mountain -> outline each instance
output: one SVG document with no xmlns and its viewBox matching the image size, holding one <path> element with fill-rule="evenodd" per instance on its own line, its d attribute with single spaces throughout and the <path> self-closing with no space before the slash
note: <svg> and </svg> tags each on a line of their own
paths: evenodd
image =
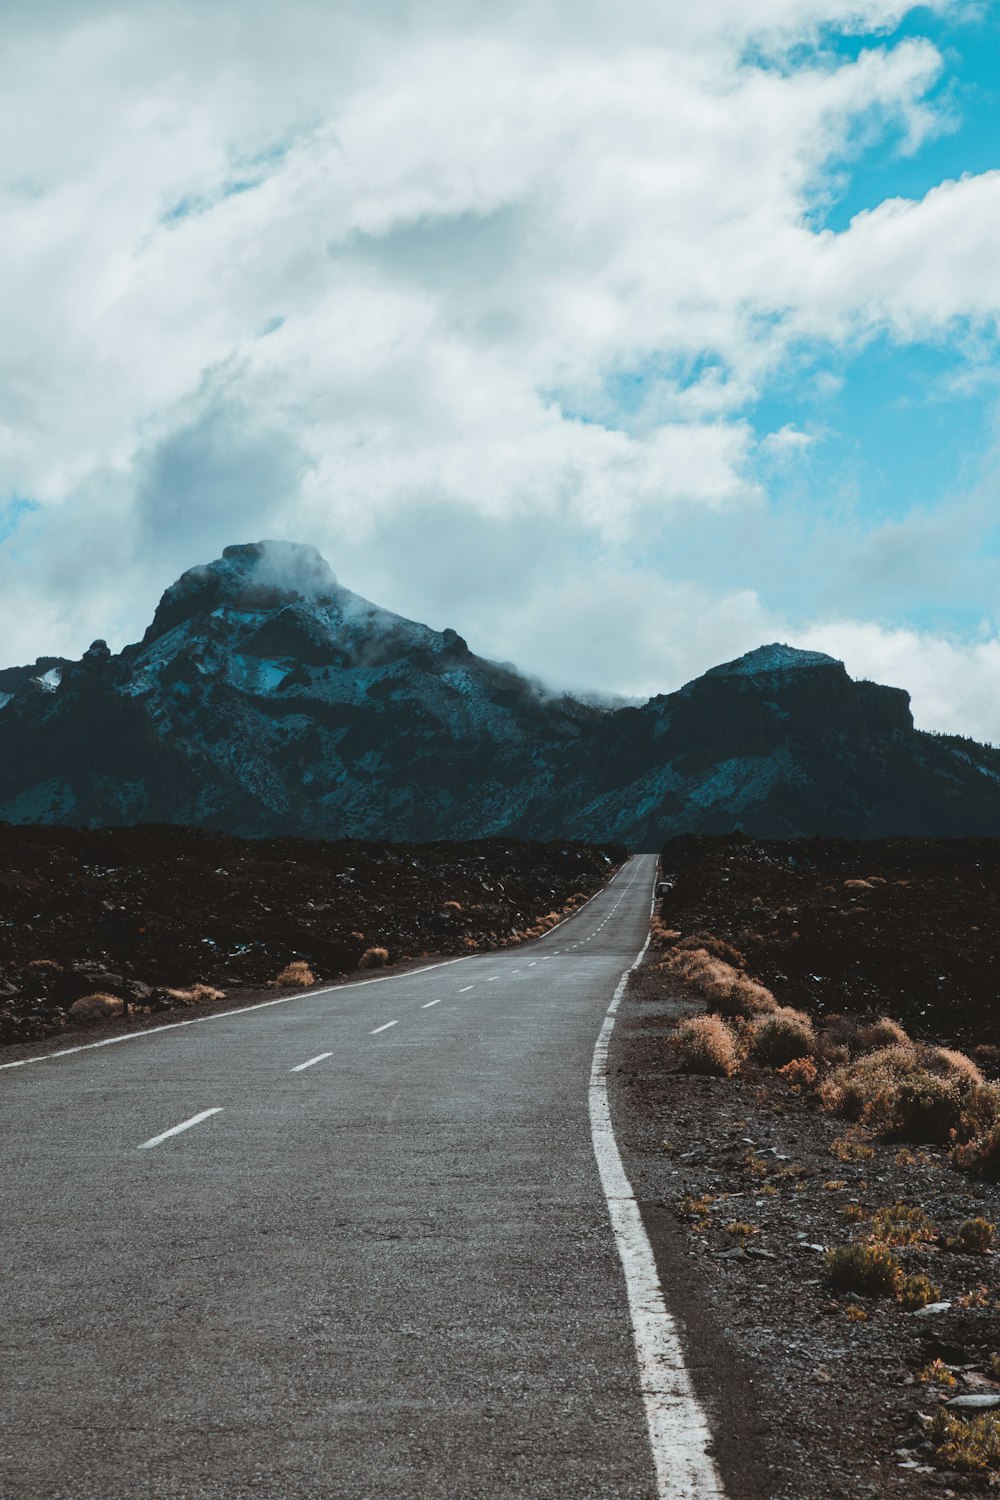
<svg viewBox="0 0 1000 1500">
<path fill-rule="evenodd" d="M 640 707 L 604 709 L 546 691 L 511 668 L 477 657 L 454 630 L 439 632 L 388 612 L 343 588 L 315 548 L 272 542 L 228 547 L 220 560 L 190 570 L 166 591 L 142 640 L 114 656 L 97 640 L 78 662 L 51 657 L 0 672 L 0 820 L 96 826 L 143 822 L 188 823 L 251 836 L 361 837 L 416 840 L 507 835 L 617 840 L 652 849 L 675 832 L 743 830 L 757 836 L 1000 833 L 1000 752 L 960 738 L 916 732 L 904 690 L 852 680 L 837 659 L 776 644 L 762 647 Z"/>
</svg>

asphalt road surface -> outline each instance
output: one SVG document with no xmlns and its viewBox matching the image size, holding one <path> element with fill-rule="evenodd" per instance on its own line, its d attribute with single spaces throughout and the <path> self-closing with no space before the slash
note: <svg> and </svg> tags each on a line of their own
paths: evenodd
<svg viewBox="0 0 1000 1500">
<path fill-rule="evenodd" d="M 416 972 L 0 1071 L 4 1195 L 0 1231 L 0 1493 L 4 1500 L 296 1500 L 560 1496 L 560 1500 L 653 1500 L 656 1488 L 622 1273 L 595 1164 L 586 1100 L 592 1053 L 611 994 L 646 938 L 655 860 L 638 855 L 581 912 L 536 943 Z"/>
</svg>

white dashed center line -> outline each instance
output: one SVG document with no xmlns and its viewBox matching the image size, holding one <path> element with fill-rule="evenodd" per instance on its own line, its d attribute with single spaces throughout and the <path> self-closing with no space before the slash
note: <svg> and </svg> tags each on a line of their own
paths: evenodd
<svg viewBox="0 0 1000 1500">
<path fill-rule="evenodd" d="M 290 1069 L 292 1073 L 302 1071 L 332 1056 L 332 1052 L 324 1052 Z"/>
<path fill-rule="evenodd" d="M 430 1008 L 440 1003 L 441 1003 L 442 996 L 441 998 L 433 1000 L 422 1005 L 421 1008 Z"/>
<path fill-rule="evenodd" d="M 378 1034 L 400 1023 L 398 1020 L 392 1020 L 372 1030 L 369 1034 L 374 1035 Z"/>
<path fill-rule="evenodd" d="M 142 1143 L 137 1149 L 149 1149 L 155 1147 L 167 1139 L 186 1131 L 206 1119 L 222 1111 L 222 1107 L 216 1107 L 207 1109 L 179 1124 Z"/>
<path fill-rule="evenodd" d="M 475 987 L 473 985 L 469 985 L 461 988 L 458 993 L 465 993 L 469 991 Z"/>
</svg>

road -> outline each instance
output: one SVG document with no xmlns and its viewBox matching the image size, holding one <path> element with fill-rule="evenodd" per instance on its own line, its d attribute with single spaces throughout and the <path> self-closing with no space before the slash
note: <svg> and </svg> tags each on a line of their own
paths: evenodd
<svg viewBox="0 0 1000 1500">
<path fill-rule="evenodd" d="M 612 992 L 645 941 L 655 860 L 636 856 L 588 906 L 537 943 L 401 975 L 0 1071 L 4 1203 L 0 1232 L 0 1494 L 7 1500 L 267 1500 L 504 1497 L 651 1500 L 657 1493 L 623 1277 L 595 1162 L 586 1101 L 592 1053 Z"/>
</svg>

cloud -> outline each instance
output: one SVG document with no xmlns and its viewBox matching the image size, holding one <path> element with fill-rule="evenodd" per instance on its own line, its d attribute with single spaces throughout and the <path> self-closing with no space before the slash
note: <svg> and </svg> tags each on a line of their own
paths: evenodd
<svg viewBox="0 0 1000 1500">
<path fill-rule="evenodd" d="M 816 227 L 854 160 L 892 140 L 911 152 L 948 124 L 934 93 L 946 62 L 931 41 L 888 36 L 911 6 L 880 0 L 708 0 L 697 6 L 528 0 L 497 9 L 461 0 L 215 5 L 43 1 L 0 16 L 0 131 L 19 148 L 2 178 L 0 500 L 30 494 L 43 509 L 0 549 L 0 619 L 9 655 L 82 648 L 93 634 L 139 635 L 158 588 L 231 542 L 267 535 L 315 542 L 347 584 L 469 635 L 559 682 L 635 693 L 663 688 L 796 622 L 761 587 L 775 566 L 827 570 L 835 598 L 816 593 L 822 617 L 877 616 L 847 577 L 852 547 L 872 591 L 897 589 L 904 542 L 925 561 L 934 538 L 909 526 L 865 539 L 828 535 L 805 561 L 779 538 L 770 492 L 775 475 L 805 473 L 820 431 L 758 415 L 774 384 L 799 379 L 827 392 L 848 377 L 852 353 L 877 336 L 907 341 L 980 338 L 980 365 L 997 319 L 998 173 L 980 173 L 875 206 L 838 233 Z M 866 40 L 847 57 L 831 45 L 846 30 Z"/>
</svg>

